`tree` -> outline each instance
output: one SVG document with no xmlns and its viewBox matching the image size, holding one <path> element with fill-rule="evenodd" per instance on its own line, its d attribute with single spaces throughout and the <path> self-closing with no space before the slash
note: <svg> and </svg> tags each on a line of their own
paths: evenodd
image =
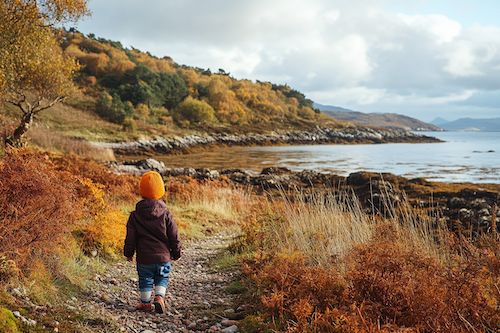
<svg viewBox="0 0 500 333">
<path fill-rule="evenodd" d="M 177 106 L 173 111 L 174 118 L 178 121 L 186 120 L 192 122 L 212 123 L 216 121 L 214 109 L 210 105 L 204 101 L 195 100 L 190 95 L 184 101 L 177 105 Z"/>
<path fill-rule="evenodd" d="M 169 74 L 167 73 L 160 73 L 160 79 L 157 85 L 160 89 L 163 100 L 163 105 L 168 109 L 172 109 L 185 99 L 188 95 L 189 91 L 183 79 L 176 73 Z"/>
<path fill-rule="evenodd" d="M 126 118 L 132 118 L 134 111 L 132 105 L 128 102 L 123 103 L 120 97 L 116 92 L 111 97 L 106 91 L 102 91 L 100 96 L 96 102 L 96 112 L 102 117 L 110 121 L 121 125 Z"/>
<path fill-rule="evenodd" d="M 176 73 L 169 74 L 163 72 L 158 74 L 153 72 L 150 68 L 139 63 L 133 70 L 126 73 L 122 82 L 124 84 L 120 91 L 120 94 L 123 100 L 130 100 L 135 106 L 141 103 L 153 107 L 163 106 L 168 109 L 172 109 L 187 97 L 189 92 L 183 79 Z"/>
<path fill-rule="evenodd" d="M 57 36 L 54 28 L 56 24 L 78 20 L 89 13 L 87 9 L 87 0 L 9 0 L 0 2 L 0 95 L 5 101 L 18 107 L 23 114 L 21 122 L 12 135 L 12 140 L 19 140 L 30 127 L 36 114 L 63 100 L 76 90 L 72 78 L 75 71 L 79 69 L 78 63 L 73 59 L 63 54 L 57 42 Z"/>
</svg>

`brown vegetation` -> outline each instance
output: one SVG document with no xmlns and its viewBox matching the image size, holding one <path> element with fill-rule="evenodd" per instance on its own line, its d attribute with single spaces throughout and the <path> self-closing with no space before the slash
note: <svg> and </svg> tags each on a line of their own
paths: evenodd
<svg viewBox="0 0 500 333">
<path fill-rule="evenodd" d="M 337 111 L 323 110 L 321 111 L 337 119 L 348 121 L 368 126 L 372 126 L 405 130 L 422 131 L 442 131 L 439 127 L 421 121 L 417 119 L 402 115 L 391 113 L 385 113 L 381 114 L 377 113 L 366 113 L 351 111 Z"/>
<path fill-rule="evenodd" d="M 25 278 L 44 272 L 47 277 L 62 275 L 61 262 L 69 255 L 77 255 L 79 247 L 85 250 L 97 250 L 104 255 L 115 255 L 120 252 L 126 218 L 111 202 L 119 197 L 130 200 L 136 195 L 130 190 L 132 179 L 123 176 L 119 181 L 116 176 L 109 175 L 104 167 L 91 160 L 82 160 L 75 157 L 58 157 L 30 151 L 26 149 L 17 150 L 9 147 L 1 165 L 2 169 L 0 176 L 0 214 L 1 218 L 0 231 L 0 255 L 5 257 L 4 262 L 12 263 L 11 268 Z M 108 199 L 104 198 L 103 185 L 98 185 L 96 181 L 104 182 L 112 191 Z"/>
<path fill-rule="evenodd" d="M 2 216 L 2 222 L 0 230 L 0 253 L 15 261 L 17 267 L 23 272 L 30 271 L 33 267 L 34 257 L 46 258 L 61 249 L 70 231 L 70 222 L 79 212 L 77 194 L 73 184 L 74 180 L 66 174 L 57 172 L 45 163 L 43 156 L 35 156 L 27 151 L 10 151 L 5 158 L 0 176 L 1 191 L 0 196 L 0 216 Z"/>
<path fill-rule="evenodd" d="M 250 292 L 249 301 L 257 304 L 255 315 L 261 318 L 262 325 L 278 331 L 324 332 L 492 332 L 499 329 L 500 319 L 498 302 L 500 277 L 499 242 L 496 233 L 483 235 L 476 243 L 443 230 L 439 224 L 432 224 L 425 227 L 414 221 L 418 214 L 410 214 L 396 203 L 385 203 L 390 214 L 385 217 L 369 218 L 365 224 L 357 222 L 350 232 L 353 219 L 349 215 L 359 213 L 351 208 L 340 209 L 343 203 L 348 207 L 357 205 L 341 198 L 332 202 L 332 198 L 302 200 L 289 201 L 286 205 L 274 205 L 273 219 L 261 225 L 260 238 L 251 230 L 247 230 L 248 238 L 261 240 L 258 252 L 244 260 L 243 267 Z M 345 231 L 350 234 L 351 242 L 345 242 Z M 367 235 L 363 239 L 352 235 Z M 320 225 L 329 227 L 320 231 Z"/>
</svg>

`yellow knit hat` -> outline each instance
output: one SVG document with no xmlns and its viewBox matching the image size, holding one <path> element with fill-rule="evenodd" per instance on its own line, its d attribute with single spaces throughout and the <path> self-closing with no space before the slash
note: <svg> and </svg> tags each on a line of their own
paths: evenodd
<svg viewBox="0 0 500 333">
<path fill-rule="evenodd" d="M 140 182 L 140 193 L 143 197 L 157 200 L 161 198 L 165 193 L 164 183 L 162 178 L 160 174 L 153 171 L 151 171 L 144 174 L 143 175 Z"/>
</svg>

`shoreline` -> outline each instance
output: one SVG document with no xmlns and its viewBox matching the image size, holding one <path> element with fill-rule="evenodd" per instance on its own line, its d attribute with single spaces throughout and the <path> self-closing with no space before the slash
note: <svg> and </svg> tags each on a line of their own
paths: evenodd
<svg viewBox="0 0 500 333">
<path fill-rule="evenodd" d="M 443 142 L 437 138 L 421 134 L 416 134 L 412 132 L 392 129 L 377 129 L 361 127 L 348 127 L 340 129 L 318 128 L 316 130 L 293 133 L 284 133 L 280 134 L 274 133 L 267 135 L 258 134 L 254 135 L 247 134 L 239 135 L 217 135 L 176 137 L 172 139 L 162 138 L 129 142 L 105 143 L 91 143 L 96 147 L 112 149 L 115 155 L 126 156 L 146 156 L 179 154 L 187 154 L 233 146 L 273 146 L 303 144 L 372 144 L 395 143 L 422 143 Z"/>
<path fill-rule="evenodd" d="M 438 221 L 447 225 L 450 231 L 463 233 L 467 237 L 490 231 L 492 219 L 496 214 L 496 223 L 500 225 L 500 207 L 494 213 L 495 203 L 500 203 L 500 184 L 444 183 L 429 181 L 422 178 L 411 179 L 388 173 L 355 172 L 347 176 L 342 176 L 317 172 L 312 170 L 305 170 L 298 172 L 281 167 L 274 167 L 264 168 L 260 174 L 253 175 L 242 169 L 223 169 L 219 171 L 206 168 L 166 168 L 163 163 L 150 158 L 136 161 L 112 162 L 109 166 L 113 173 L 124 174 L 141 175 L 148 171 L 156 171 L 165 177 L 184 178 L 188 177 L 201 181 L 225 181 L 234 185 L 251 189 L 260 195 L 275 195 L 279 196 L 285 193 L 293 196 L 297 189 L 308 191 L 328 191 L 348 193 L 354 192 L 364 210 L 368 214 L 381 214 L 380 207 L 384 207 L 388 204 L 404 204 L 406 200 L 410 206 L 417 211 L 428 213 Z"/>
</svg>

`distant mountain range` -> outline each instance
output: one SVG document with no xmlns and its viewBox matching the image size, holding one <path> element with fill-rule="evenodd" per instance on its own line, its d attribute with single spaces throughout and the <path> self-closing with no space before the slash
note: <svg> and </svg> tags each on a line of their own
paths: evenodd
<svg viewBox="0 0 500 333">
<path fill-rule="evenodd" d="M 443 129 L 437 126 L 423 122 L 417 119 L 402 115 L 386 113 L 364 113 L 350 110 L 339 107 L 323 105 L 315 103 L 314 107 L 322 111 L 322 112 L 340 120 L 345 120 L 368 126 L 417 131 L 443 131 Z"/>
<path fill-rule="evenodd" d="M 475 119 L 471 118 L 461 118 L 457 120 L 451 122 L 446 120 L 442 118 L 437 118 L 430 122 L 432 124 L 440 127 L 448 131 L 480 132 L 478 131 L 487 132 L 500 132 L 500 118 Z"/>
</svg>

